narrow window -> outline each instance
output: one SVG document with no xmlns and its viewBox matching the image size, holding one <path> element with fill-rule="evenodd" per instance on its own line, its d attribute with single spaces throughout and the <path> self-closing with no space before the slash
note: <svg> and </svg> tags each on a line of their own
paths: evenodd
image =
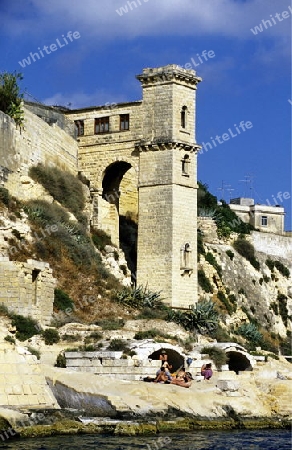
<svg viewBox="0 0 292 450">
<path fill-rule="evenodd" d="M 120 115 L 120 131 L 130 130 L 129 129 L 129 114 L 124 114 Z"/>
<path fill-rule="evenodd" d="M 187 124 L 186 121 L 187 123 L 187 107 L 185 106 L 183 106 L 181 112 L 181 127 L 185 129 Z"/>
<path fill-rule="evenodd" d="M 190 160 L 189 155 L 185 155 L 181 161 L 182 161 L 182 175 L 187 176 L 189 176 L 189 168 Z"/>
<path fill-rule="evenodd" d="M 77 131 L 77 136 L 83 136 L 84 134 L 84 121 L 82 120 L 77 120 L 76 119 L 75 124 Z"/>
<path fill-rule="evenodd" d="M 261 216 L 261 225 L 263 226 L 267 226 L 268 224 L 268 217 L 266 216 Z"/>
<path fill-rule="evenodd" d="M 96 118 L 95 121 L 95 134 L 109 133 L 109 117 L 107 116 L 108 117 Z"/>
<path fill-rule="evenodd" d="M 32 283 L 36 282 L 38 278 L 39 273 L 40 275 L 40 270 L 36 269 L 33 269 L 32 272 Z"/>
</svg>

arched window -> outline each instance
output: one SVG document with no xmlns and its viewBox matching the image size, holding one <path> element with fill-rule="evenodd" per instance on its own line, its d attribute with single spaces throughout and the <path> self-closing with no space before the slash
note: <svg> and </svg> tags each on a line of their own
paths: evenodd
<svg viewBox="0 0 292 450">
<path fill-rule="evenodd" d="M 183 106 L 181 112 L 181 127 L 185 129 L 187 125 L 187 107 L 185 106 Z"/>
<path fill-rule="evenodd" d="M 189 168 L 190 160 L 189 155 L 184 155 L 183 159 L 181 160 L 182 162 L 182 175 L 187 176 L 189 176 Z"/>
</svg>

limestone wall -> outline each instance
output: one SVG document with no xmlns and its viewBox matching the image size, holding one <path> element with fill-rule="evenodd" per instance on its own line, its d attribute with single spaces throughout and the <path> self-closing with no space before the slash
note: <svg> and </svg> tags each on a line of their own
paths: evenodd
<svg viewBox="0 0 292 450">
<path fill-rule="evenodd" d="M 286 259 L 290 261 L 292 260 L 292 237 L 263 233 L 255 231 L 251 233 L 251 241 L 254 246 L 256 251 L 260 252 L 265 253 L 272 256 Z"/>
<path fill-rule="evenodd" d="M 26 316 L 30 316 L 35 319 L 41 324 L 48 325 L 51 321 L 53 310 L 55 280 L 52 275 L 52 271 L 48 263 L 44 263 L 39 261 L 29 260 L 26 262 L 20 262 L 10 261 L 8 257 L 0 257 L 0 302 L 12 312 Z"/>
<path fill-rule="evenodd" d="M 21 181 L 21 175 L 27 175 L 29 167 L 40 163 L 58 166 L 60 169 L 69 171 L 73 173 L 77 173 L 77 165 L 78 148 L 76 140 L 74 139 L 54 123 L 50 125 L 29 110 L 25 108 L 24 120 L 24 130 L 20 130 L 15 126 L 14 121 L 0 111 L 0 169 L 1 177 L 10 193 L 20 198 L 24 196 L 24 190 Z"/>
<path fill-rule="evenodd" d="M 0 406 L 20 409 L 25 408 L 42 408 L 59 409 L 57 402 L 50 390 L 46 382 L 45 377 L 41 370 L 36 357 L 21 347 L 15 347 L 7 343 L 0 343 Z"/>
<path fill-rule="evenodd" d="M 123 352 L 65 352 L 66 362 L 66 366 L 68 370 L 72 371 L 93 373 L 97 375 L 104 375 L 125 380 L 138 380 L 149 375 L 153 377 L 161 365 L 161 361 L 156 360 L 124 359 L 120 359 Z"/>
</svg>

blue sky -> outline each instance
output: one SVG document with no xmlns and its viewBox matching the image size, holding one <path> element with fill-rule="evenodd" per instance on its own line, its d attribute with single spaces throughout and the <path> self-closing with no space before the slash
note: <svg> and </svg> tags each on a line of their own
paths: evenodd
<svg viewBox="0 0 292 450">
<path fill-rule="evenodd" d="M 20 71 L 25 76 L 20 86 L 36 99 L 47 104 L 60 104 L 74 108 L 117 102 L 139 100 L 142 95 L 140 84 L 134 77 L 144 68 L 173 64 L 184 66 L 189 63 L 203 79 L 197 90 L 197 143 L 210 143 L 212 147 L 198 156 L 198 178 L 208 185 L 213 194 L 221 197 L 223 184 L 225 200 L 237 196 L 253 196 L 257 203 L 278 203 L 287 210 L 285 229 L 291 229 L 291 115 L 292 105 L 291 82 L 291 27 L 292 5 L 290 0 L 134 0 L 130 2 L 126 0 L 0 0 L 0 71 Z M 225 133 L 232 137 L 220 144 L 214 140 L 216 135 L 221 137 Z M 238 126 L 241 121 L 253 123 L 245 132 Z M 30 64 L 22 62 L 35 52 L 39 53 Z M 201 56 L 204 50 L 215 53 L 212 58 Z M 261 25 L 262 31 L 254 28 Z M 211 138 L 218 144 L 212 145 Z M 237 133 L 235 124 L 241 133 Z"/>
</svg>

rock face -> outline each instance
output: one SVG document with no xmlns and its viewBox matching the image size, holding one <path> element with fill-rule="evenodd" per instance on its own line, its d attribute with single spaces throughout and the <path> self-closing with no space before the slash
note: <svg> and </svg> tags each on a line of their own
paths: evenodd
<svg viewBox="0 0 292 450">
<path fill-rule="evenodd" d="M 292 271 L 291 255 L 292 251 L 292 238 L 287 236 L 279 236 L 266 233 L 254 232 L 245 238 L 254 246 L 255 256 L 260 265 L 258 270 L 246 259 L 237 252 L 232 245 L 234 240 L 239 237 L 235 233 L 229 240 L 218 240 L 216 233 L 216 223 L 211 219 L 204 219 L 200 218 L 198 224 L 204 239 L 205 255 L 200 255 L 199 269 L 203 270 L 212 287 L 212 293 L 205 292 L 203 288 L 199 286 L 199 298 L 210 298 L 220 306 L 224 308 L 226 317 L 225 322 L 228 328 L 231 324 L 236 327 L 245 322 L 249 322 L 249 317 L 254 317 L 262 326 L 283 338 L 287 337 L 287 331 L 292 331 L 292 287 L 291 275 Z M 290 276 L 286 276 L 275 267 L 267 266 L 267 260 L 280 262 L 290 272 Z M 230 304 L 226 314 L 226 305 L 222 304 L 218 295 L 219 290 L 227 297 L 226 302 Z M 223 275 L 219 275 L 218 270 L 209 261 L 213 258 L 221 269 Z M 231 303 L 228 298 L 232 298 Z"/>
<path fill-rule="evenodd" d="M 196 418 L 203 417 L 213 419 L 228 418 L 228 410 L 243 418 L 272 418 L 276 416 L 291 419 L 292 411 L 286 399 L 282 405 L 282 399 L 291 398 L 292 381 L 272 378 L 264 383 L 252 373 L 237 376 L 234 372 L 219 373 L 215 374 L 210 381 L 194 382 L 188 390 L 180 386 L 120 380 L 88 374 L 85 380 L 82 374 L 59 369 L 47 368 L 46 373 L 52 390 L 61 405 L 75 408 L 79 400 L 84 410 L 84 415 L 105 416 L 117 417 L 126 419 L 130 417 L 141 418 L 154 417 L 158 414 L 170 418 L 176 410 L 175 416 L 185 416 L 189 415 Z"/>
</svg>

